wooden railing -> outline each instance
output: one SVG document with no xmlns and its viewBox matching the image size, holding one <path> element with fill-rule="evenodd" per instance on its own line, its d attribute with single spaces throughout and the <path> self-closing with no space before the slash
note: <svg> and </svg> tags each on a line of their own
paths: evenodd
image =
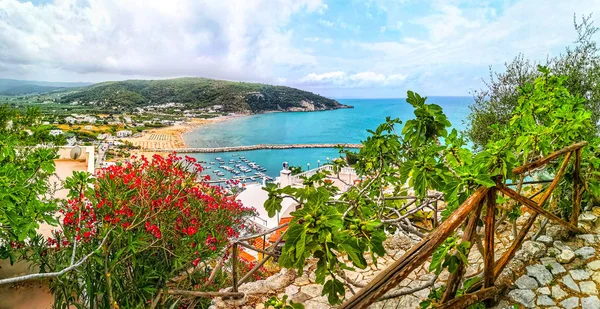
<svg viewBox="0 0 600 309">
<path fill-rule="evenodd" d="M 495 285 L 496 280 L 521 245 L 538 215 L 541 215 L 575 233 L 584 233 L 585 231 L 577 226 L 580 210 L 581 196 L 583 192 L 583 186 L 580 178 L 581 150 L 588 142 L 580 142 L 555 152 L 545 157 L 513 169 L 513 173 L 517 175 L 526 173 L 532 170 L 543 166 L 563 155 L 564 159 L 554 178 L 542 196 L 537 202 L 511 189 L 498 178 L 496 186 L 490 188 L 480 187 L 454 212 L 438 227 L 393 264 L 382 272 L 341 306 L 340 308 L 366 308 L 377 300 L 407 277 L 413 270 L 422 265 L 443 242 L 466 220 L 465 229 L 462 237 L 462 241 L 472 241 L 479 217 L 485 203 L 486 211 L 484 234 L 484 246 L 483 259 L 484 263 L 482 283 L 474 287 L 466 294 L 457 298 L 454 297 L 464 275 L 465 265 L 460 264 L 458 270 L 450 275 L 446 283 L 446 290 L 442 297 L 441 304 L 438 308 L 463 308 L 477 302 L 492 298 L 499 294 L 506 287 L 501 285 Z M 494 260 L 495 247 L 494 249 L 496 198 L 499 192 L 527 207 L 532 214 L 523 226 L 512 244 L 498 260 Z M 571 157 L 575 157 L 574 161 L 573 206 L 570 220 L 566 221 L 543 208 L 545 204 L 563 176 Z"/>
</svg>

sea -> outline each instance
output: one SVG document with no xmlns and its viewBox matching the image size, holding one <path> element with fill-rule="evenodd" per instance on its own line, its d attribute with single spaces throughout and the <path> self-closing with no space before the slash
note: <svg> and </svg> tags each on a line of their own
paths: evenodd
<svg viewBox="0 0 600 309">
<path fill-rule="evenodd" d="M 388 117 L 399 118 L 404 121 L 414 118 L 413 107 L 403 98 L 395 99 L 337 99 L 340 103 L 353 106 L 355 108 L 312 112 L 280 112 L 241 117 L 226 121 L 206 125 L 184 135 L 184 139 L 188 147 L 217 147 L 262 144 L 342 143 L 359 143 L 368 137 L 367 129 L 373 130 Z M 267 169 L 264 173 L 272 177 L 279 176 L 283 161 L 292 166 L 302 166 L 303 170 L 317 167 L 340 156 L 339 150 L 333 149 L 301 149 L 265 150 L 219 153 L 204 153 L 186 154 L 202 161 L 217 163 L 205 172 L 210 175 L 220 164 L 214 159 L 219 157 L 227 162 L 231 159 L 239 161 L 241 156 Z M 435 103 L 442 107 L 453 127 L 459 130 L 465 129 L 469 107 L 473 102 L 473 97 L 429 97 L 426 103 Z M 222 170 L 229 179 L 232 174 Z M 246 175 L 253 175 L 254 171 Z"/>
</svg>

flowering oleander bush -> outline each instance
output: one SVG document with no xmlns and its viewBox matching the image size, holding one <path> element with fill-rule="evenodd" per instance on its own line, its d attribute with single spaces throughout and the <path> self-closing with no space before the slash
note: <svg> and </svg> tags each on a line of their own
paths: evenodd
<svg viewBox="0 0 600 309">
<path fill-rule="evenodd" d="M 210 186 L 201 174 L 202 167 L 189 157 L 182 159 L 172 154 L 165 158 L 156 155 L 150 161 L 146 157 L 118 166 L 112 166 L 97 173 L 95 179 L 82 172 L 68 179 L 66 185 L 70 190 L 69 199 L 60 210 L 63 215 L 61 220 L 62 230 L 45 241 L 49 251 L 39 255 L 39 263 L 44 270 L 61 270 L 95 250 L 95 254 L 83 265 L 75 270 L 53 280 L 51 286 L 55 299 L 55 307 L 63 308 L 69 305 L 104 308 L 141 308 L 158 301 L 161 305 L 174 304 L 180 301 L 167 293 L 168 288 L 186 289 L 203 288 L 211 266 L 209 260 L 221 255 L 231 239 L 248 229 L 244 224 L 244 218 L 253 214 L 253 210 L 245 207 L 218 187 Z"/>
</svg>

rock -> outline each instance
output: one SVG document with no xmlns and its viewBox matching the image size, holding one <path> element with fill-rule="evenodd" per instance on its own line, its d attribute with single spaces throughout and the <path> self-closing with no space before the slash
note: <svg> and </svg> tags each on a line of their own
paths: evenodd
<svg viewBox="0 0 600 309">
<path fill-rule="evenodd" d="M 547 287 L 542 287 L 538 289 L 537 290 L 537 294 L 547 295 L 551 295 L 550 289 Z"/>
<path fill-rule="evenodd" d="M 559 225 L 551 225 L 546 227 L 546 235 L 547 235 L 556 240 L 561 240 L 565 239 L 569 236 L 569 232 L 566 229 Z"/>
<path fill-rule="evenodd" d="M 310 284 L 310 280 L 309 280 L 308 276 L 304 275 L 300 277 L 299 277 L 295 280 L 295 284 L 299 286 L 302 286 Z"/>
<path fill-rule="evenodd" d="M 593 247 L 589 247 L 585 246 L 587 247 L 583 247 L 575 251 L 574 252 L 575 255 L 581 257 L 581 258 L 586 260 L 594 256 L 595 254 L 595 250 Z"/>
<path fill-rule="evenodd" d="M 284 268 L 278 273 L 266 279 L 248 283 L 241 285 L 239 291 L 249 294 L 266 294 L 271 293 L 274 291 L 282 289 L 292 284 L 296 278 L 297 274 L 296 270 L 289 270 Z"/>
<path fill-rule="evenodd" d="M 543 257 L 546 253 L 546 249 L 545 245 L 539 242 L 533 241 L 524 241 L 520 250 L 516 253 L 515 258 L 520 259 L 518 260 L 526 261 L 530 260 L 534 258 L 538 258 Z"/>
<path fill-rule="evenodd" d="M 546 268 L 550 269 L 551 273 L 554 275 L 563 274 L 561 273 L 566 273 L 566 269 L 560 264 L 555 261 L 550 261 L 552 262 L 545 263 Z"/>
<path fill-rule="evenodd" d="M 600 272 L 596 271 L 598 272 L 594 272 L 592 276 L 592 280 L 598 284 L 600 284 Z"/>
<path fill-rule="evenodd" d="M 599 270 L 600 268 L 600 260 L 596 260 L 587 264 L 588 268 L 594 271 Z"/>
<path fill-rule="evenodd" d="M 561 300 L 562 299 L 568 295 L 560 286 L 556 285 L 555 285 L 553 286 L 552 287 L 552 297 L 557 300 Z"/>
<path fill-rule="evenodd" d="M 555 257 L 561 254 L 562 251 L 554 247 L 552 247 L 547 249 L 547 255 L 551 257 Z"/>
<path fill-rule="evenodd" d="M 537 299 L 537 305 L 540 306 L 552 306 L 556 304 L 549 296 L 545 295 L 539 295 Z"/>
<path fill-rule="evenodd" d="M 544 266 L 540 264 L 535 264 L 537 265 L 526 266 L 528 276 L 533 277 L 542 285 L 547 285 L 551 283 L 553 279 L 553 277 L 550 271 Z"/>
<path fill-rule="evenodd" d="M 549 246 L 553 244 L 553 240 L 552 237 L 546 235 L 542 235 L 538 237 L 536 241 L 540 242 L 547 246 Z"/>
<path fill-rule="evenodd" d="M 597 216 L 592 213 L 588 212 L 583 212 L 579 217 L 579 221 L 582 222 L 588 222 L 593 223 L 597 220 Z"/>
<path fill-rule="evenodd" d="M 596 309 L 600 308 L 600 299 L 596 296 L 589 296 L 591 297 L 582 298 L 582 305 L 581 303 L 582 309 Z"/>
<path fill-rule="evenodd" d="M 535 306 L 534 301 L 536 296 L 534 292 L 532 290 L 522 289 L 515 289 L 517 290 L 513 290 L 508 293 L 508 297 L 513 301 L 519 303 L 528 308 L 534 308 Z"/>
<path fill-rule="evenodd" d="M 540 261 L 542 265 L 547 265 L 552 262 L 555 262 L 556 260 L 556 259 L 552 257 L 546 257 L 548 256 L 540 258 Z"/>
<path fill-rule="evenodd" d="M 562 242 L 563 241 L 554 241 L 553 246 L 558 249 L 562 251 L 562 250 L 569 249 L 567 250 L 572 250 L 571 247 L 570 247 Z"/>
<path fill-rule="evenodd" d="M 312 298 L 313 297 L 303 292 L 299 292 L 290 296 L 290 300 L 291 300 L 297 303 L 304 303 Z M 288 293 L 287 295 L 289 295 Z"/>
<path fill-rule="evenodd" d="M 596 285 L 593 281 L 582 281 L 584 282 L 580 282 L 580 289 L 582 293 L 590 295 L 597 295 L 598 293 Z"/>
<path fill-rule="evenodd" d="M 586 280 L 590 278 L 591 274 L 587 271 L 583 269 L 574 269 L 569 272 L 572 278 L 577 281 Z"/>
<path fill-rule="evenodd" d="M 580 235 L 575 236 L 580 239 L 582 239 L 588 244 L 594 244 L 596 243 L 595 236 L 591 234 L 584 234 Z"/>
<path fill-rule="evenodd" d="M 519 289 L 533 289 L 538 287 L 538 282 L 533 278 L 526 275 L 523 275 L 515 281 L 515 283 Z"/>
<path fill-rule="evenodd" d="M 285 294 L 290 295 L 290 296 L 295 294 L 299 292 L 300 290 L 299 286 L 291 285 L 285 288 Z"/>
<path fill-rule="evenodd" d="M 580 290 L 577 284 L 575 283 L 570 275 L 564 275 L 566 276 L 562 277 L 561 281 L 566 287 L 575 292 L 580 292 Z"/>
<path fill-rule="evenodd" d="M 323 288 L 323 286 L 319 284 L 310 284 L 312 285 L 303 286 L 301 289 L 302 292 L 312 297 L 314 297 L 321 296 Z"/>
<path fill-rule="evenodd" d="M 560 255 L 559 254 L 556 258 L 558 262 L 563 264 L 570 263 L 575 257 L 575 253 L 572 251 L 568 249 L 563 249 Z"/>
<path fill-rule="evenodd" d="M 566 299 L 560 303 L 562 307 L 563 307 L 566 309 L 572 309 L 578 307 L 579 303 L 579 298 L 575 297 L 571 297 L 571 298 Z"/>
</svg>

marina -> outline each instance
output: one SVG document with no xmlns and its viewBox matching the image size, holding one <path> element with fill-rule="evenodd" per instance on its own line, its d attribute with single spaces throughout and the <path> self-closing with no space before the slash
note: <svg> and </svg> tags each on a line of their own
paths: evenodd
<svg viewBox="0 0 600 309">
<path fill-rule="evenodd" d="M 237 181 L 241 184 L 252 182 L 269 182 L 274 180 L 274 178 L 266 174 L 267 168 L 249 160 L 236 153 L 232 155 L 232 159 L 219 157 L 214 158 L 215 161 L 209 161 L 209 165 L 206 161 L 199 161 L 205 170 L 204 175 L 208 175 L 212 177 L 207 183 L 218 184 L 226 183 L 226 187 L 232 186 L 231 181 Z M 212 168 L 214 164 L 215 169 L 212 169 L 212 173 L 215 177 L 214 178 L 208 170 Z M 217 163 L 219 164 L 217 168 Z"/>
</svg>

